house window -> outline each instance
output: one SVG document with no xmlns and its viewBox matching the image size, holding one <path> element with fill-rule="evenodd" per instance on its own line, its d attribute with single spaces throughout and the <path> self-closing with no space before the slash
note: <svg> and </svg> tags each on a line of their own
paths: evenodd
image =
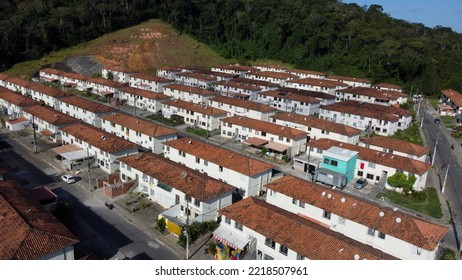
<svg viewBox="0 0 462 280">
<path fill-rule="evenodd" d="M 265 245 L 273 249 L 275 248 L 275 241 L 273 241 L 273 240 L 269 238 L 265 238 Z"/>
<path fill-rule="evenodd" d="M 231 224 L 231 219 L 227 217 L 225 217 L 225 223 L 230 224 Z"/>
<path fill-rule="evenodd" d="M 200 163 L 200 158 L 198 157 L 196 157 L 196 163 Z"/>
<path fill-rule="evenodd" d="M 372 174 L 368 174 L 367 173 L 366 178 L 372 180 L 374 179 L 374 175 Z"/>
<path fill-rule="evenodd" d="M 235 222 L 235 228 L 241 231 L 243 231 L 243 227 L 242 224 L 241 224 L 237 222 Z"/>
<path fill-rule="evenodd" d="M 204 160 L 203 164 L 204 162 L 204 166 L 208 166 L 208 161 L 206 160 Z"/>
<path fill-rule="evenodd" d="M 299 207 L 304 208 L 305 208 L 305 203 L 301 201 L 299 201 Z"/>
<path fill-rule="evenodd" d="M 346 221 L 346 218 L 342 217 L 339 217 L 338 220 L 338 224 L 345 225 Z"/>
<path fill-rule="evenodd" d="M 279 250 L 280 253 L 286 256 L 287 256 L 288 252 L 288 248 L 286 246 L 280 245 Z"/>
<path fill-rule="evenodd" d="M 367 234 L 371 236 L 375 236 L 375 229 L 371 228 L 368 228 Z"/>
<path fill-rule="evenodd" d="M 330 160 L 326 158 L 324 160 L 325 165 L 326 164 L 330 164 Z"/>
<path fill-rule="evenodd" d="M 185 199 L 187 202 L 191 202 L 191 196 L 190 196 L 186 194 L 185 195 Z"/>
<path fill-rule="evenodd" d="M 223 166 L 219 166 L 219 172 L 223 172 Z"/>
<path fill-rule="evenodd" d="M 363 175 L 363 171 L 359 171 L 358 170 L 357 175 L 362 177 Z"/>
<path fill-rule="evenodd" d="M 280 136 L 278 137 L 279 141 L 283 141 L 284 139 L 284 137 L 282 136 Z"/>
<path fill-rule="evenodd" d="M 261 136 L 266 136 L 266 132 L 262 131 L 261 134 Z"/>
<path fill-rule="evenodd" d="M 296 200 L 298 199 L 293 198 L 292 201 L 292 203 L 296 205 L 298 201 Z"/>
<path fill-rule="evenodd" d="M 297 253 L 296 261 L 297 260 L 305 260 L 305 257 Z"/>
<path fill-rule="evenodd" d="M 324 210 L 323 213 L 323 218 L 330 220 L 331 216 L 331 212 L 327 211 Z"/>
<path fill-rule="evenodd" d="M 385 239 L 386 235 L 385 233 L 379 232 L 378 235 L 379 238 L 384 239 Z"/>
<path fill-rule="evenodd" d="M 200 201 L 197 199 L 194 200 L 194 205 L 199 207 L 200 205 Z"/>
<path fill-rule="evenodd" d="M 332 160 L 331 161 L 331 165 L 333 166 L 337 166 L 338 165 L 338 161 Z"/>
<path fill-rule="evenodd" d="M 264 254 L 264 256 L 263 260 L 274 260 L 274 258 L 273 257 L 266 254 Z"/>
</svg>

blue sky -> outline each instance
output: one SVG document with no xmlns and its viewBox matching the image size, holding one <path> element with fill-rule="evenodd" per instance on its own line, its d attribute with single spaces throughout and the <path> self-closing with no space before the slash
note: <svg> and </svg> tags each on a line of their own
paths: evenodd
<svg viewBox="0 0 462 280">
<path fill-rule="evenodd" d="M 426 0 L 422 1 L 414 0 L 386 0 L 382 1 L 378 0 L 373 1 L 365 0 L 343 0 L 342 3 L 356 3 L 360 6 L 366 5 L 377 4 L 383 7 L 384 12 L 395 18 L 402 19 L 411 22 L 423 23 L 426 26 L 432 28 L 438 25 L 452 28 L 456 32 L 462 33 L 462 0 Z"/>
</svg>

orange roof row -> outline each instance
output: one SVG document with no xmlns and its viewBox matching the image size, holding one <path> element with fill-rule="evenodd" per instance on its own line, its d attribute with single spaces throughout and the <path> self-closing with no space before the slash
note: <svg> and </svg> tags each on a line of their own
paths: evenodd
<svg viewBox="0 0 462 280">
<path fill-rule="evenodd" d="M 123 113 L 118 112 L 118 113 L 109 114 L 102 117 L 102 120 L 117 124 L 121 126 L 141 133 L 153 137 L 157 137 L 175 134 L 178 132 L 173 129 L 160 125 L 154 123 L 145 119 L 140 118 L 136 117 Z"/>
<path fill-rule="evenodd" d="M 238 98 L 229 97 L 225 96 L 219 96 L 217 97 L 212 98 L 208 101 L 213 102 L 227 104 L 256 111 L 261 112 L 272 112 L 276 109 L 268 105 Z"/>
<path fill-rule="evenodd" d="M 36 105 L 31 107 L 25 108 L 24 111 L 30 114 L 36 118 L 40 119 L 48 123 L 59 127 L 65 125 L 79 122 L 81 121 L 77 119 L 61 112 L 49 107 L 41 105 Z"/>
<path fill-rule="evenodd" d="M 348 103 L 343 102 L 327 105 L 321 106 L 321 110 L 325 110 L 343 113 L 354 115 L 362 116 L 385 121 L 392 122 L 399 122 L 399 117 L 393 114 L 389 114 L 368 108 L 366 106 L 362 106 L 367 103 L 361 103 L 353 101 L 347 101 Z M 352 106 L 353 104 L 357 104 L 356 106 Z M 377 106 L 382 106 L 381 104 Z M 382 107 L 387 107 L 386 105 Z"/>
<path fill-rule="evenodd" d="M 60 99 L 60 102 L 75 106 L 86 111 L 88 111 L 94 113 L 105 113 L 112 112 L 116 111 L 116 109 L 111 107 L 82 97 L 76 96 L 69 96 Z M 61 110 L 64 110 L 65 106 L 61 104 Z"/>
<path fill-rule="evenodd" d="M 176 100 L 169 100 L 162 103 L 165 105 L 170 106 L 187 110 L 194 112 L 212 116 L 226 116 L 228 112 L 213 107 L 194 103 L 175 99 Z"/>
<path fill-rule="evenodd" d="M 213 96 L 217 94 L 209 90 L 191 86 L 180 84 L 171 84 L 163 87 L 168 89 L 191 93 L 202 96 Z"/>
<path fill-rule="evenodd" d="M 373 146 L 376 146 L 389 149 L 389 150 L 401 152 L 419 157 L 428 154 L 430 150 L 429 148 L 412 143 L 405 141 L 393 138 L 381 136 L 376 136 L 366 139 L 360 140 L 365 144 Z"/>
<path fill-rule="evenodd" d="M 174 162 L 167 159 L 162 156 L 149 153 L 141 153 L 136 155 L 119 158 L 119 160 L 127 165 L 144 173 L 171 187 L 176 189 L 202 202 L 206 202 L 216 197 L 226 193 L 230 193 L 234 188 L 226 183 L 219 181 L 197 171 L 188 168 L 183 165 Z"/>
</svg>

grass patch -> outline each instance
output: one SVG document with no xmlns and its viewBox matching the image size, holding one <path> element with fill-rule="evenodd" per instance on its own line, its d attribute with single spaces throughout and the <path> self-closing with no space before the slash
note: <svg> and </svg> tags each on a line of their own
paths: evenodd
<svg viewBox="0 0 462 280">
<path fill-rule="evenodd" d="M 418 124 L 414 122 L 410 127 L 404 130 L 399 130 L 392 136 L 390 137 L 397 139 L 402 140 L 416 144 L 421 145 L 423 145 L 421 137 L 419 128 L 419 124 Z"/>
<path fill-rule="evenodd" d="M 164 118 L 162 115 L 156 114 L 152 114 L 145 117 L 148 119 L 150 119 L 161 123 L 170 126 L 175 126 L 179 125 L 184 124 L 184 121 L 178 118 L 173 118 L 173 117 L 169 119 L 168 118 Z"/>
<path fill-rule="evenodd" d="M 452 116 L 440 116 L 440 118 L 443 124 L 448 128 L 452 128 L 456 126 L 456 121 L 454 117 Z"/>
<path fill-rule="evenodd" d="M 433 108 L 435 108 L 439 106 L 440 102 L 439 97 L 435 96 L 428 96 L 430 97 L 426 97 L 426 100 L 430 103 Z"/>
<path fill-rule="evenodd" d="M 187 128 L 187 130 L 185 131 L 192 133 L 201 137 L 207 138 L 208 134 L 208 131 L 204 129 L 198 128 Z"/>
<path fill-rule="evenodd" d="M 382 192 L 377 195 L 378 198 L 384 198 L 389 201 L 393 203 L 418 212 L 438 219 L 442 218 L 443 216 L 440 203 L 437 192 L 436 188 L 427 188 L 423 191 L 426 195 L 426 199 L 420 200 L 409 195 L 405 195 L 398 193 L 394 191 L 390 191 Z"/>
</svg>

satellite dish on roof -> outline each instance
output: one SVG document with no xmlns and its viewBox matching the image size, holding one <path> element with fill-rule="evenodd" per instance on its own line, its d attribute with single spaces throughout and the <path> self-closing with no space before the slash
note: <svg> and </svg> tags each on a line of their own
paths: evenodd
<svg viewBox="0 0 462 280">
<path fill-rule="evenodd" d="M 342 197 L 341 200 L 342 204 L 343 203 L 347 200 L 346 199 Z"/>
<path fill-rule="evenodd" d="M 325 196 L 326 192 L 324 190 L 321 195 L 321 196 Z"/>
<path fill-rule="evenodd" d="M 384 212 L 382 210 L 380 213 L 379 211 L 379 216 L 382 217 L 384 216 Z"/>
<path fill-rule="evenodd" d="M 401 222 L 401 218 L 397 217 L 396 220 L 397 223 L 400 223 Z"/>
<path fill-rule="evenodd" d="M 182 179 L 186 178 L 187 174 L 187 172 L 183 171 L 180 173 L 180 179 Z"/>
<path fill-rule="evenodd" d="M 360 256 L 357 254 L 354 255 L 354 260 L 359 260 Z"/>
<path fill-rule="evenodd" d="M 333 197 L 331 196 L 333 195 L 329 194 L 327 195 L 329 199 Z"/>
</svg>

